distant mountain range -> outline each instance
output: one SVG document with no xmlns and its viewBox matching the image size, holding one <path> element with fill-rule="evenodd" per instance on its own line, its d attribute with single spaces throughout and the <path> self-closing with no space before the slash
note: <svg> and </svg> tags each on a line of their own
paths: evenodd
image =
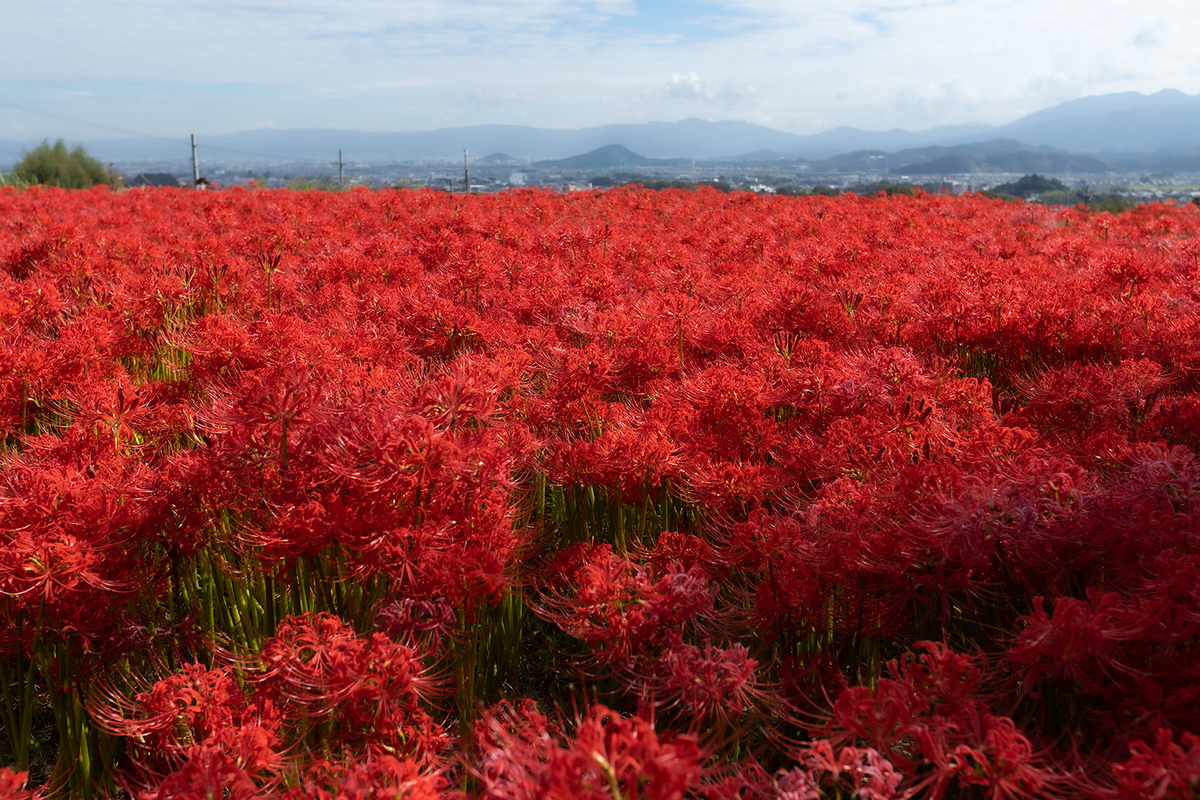
<svg viewBox="0 0 1200 800">
<path fill-rule="evenodd" d="M 546 169 L 565 168 L 584 170 L 590 169 L 611 171 L 632 169 L 650 166 L 661 167 L 689 165 L 690 160 L 682 158 L 668 159 L 649 158 L 636 153 L 621 144 L 612 144 L 598 148 L 587 153 L 563 159 L 537 161 L 532 165 Z"/>
<path fill-rule="evenodd" d="M 260 129 L 230 135 L 196 135 L 202 159 L 262 163 L 302 160 L 326 164 L 341 150 L 349 162 L 438 160 L 461 163 L 463 151 L 488 155 L 474 163 L 523 163 L 556 160 L 569 167 L 581 152 L 598 163 L 637 165 L 636 159 L 724 159 L 753 160 L 802 159 L 832 164 L 867 160 L 862 166 L 919 173 L 918 165 L 935 172 L 1006 171 L 1010 162 L 1045 164 L 1044 171 L 1084 171 L 1119 162 L 1140 169 L 1166 164 L 1168 169 L 1200 169 L 1200 98 L 1170 89 L 1150 95 L 1131 92 L 1081 98 L 1039 111 L 1002 126 L 978 124 L 936 127 L 924 130 L 865 131 L 845 126 L 807 137 L 739 121 L 711 122 L 697 119 L 564 130 L 507 125 L 483 125 L 422 132 L 382 133 L 329 129 L 276 130 Z M 190 158 L 188 139 L 182 136 L 177 143 L 154 139 L 118 139 L 83 141 L 89 152 L 106 162 Z M 35 146 L 38 142 L 0 141 L 0 151 L 15 152 Z M 596 155 L 596 151 L 611 146 L 624 148 Z"/>
<path fill-rule="evenodd" d="M 883 172 L 899 175 L 918 176 L 975 173 L 1092 173 L 1108 171 L 1112 166 L 1094 157 L 1042 147 L 1034 147 L 1012 139 L 994 139 L 985 141 L 949 146 L 934 146 L 906 149 L 891 153 L 876 150 L 858 151 L 812 162 L 810 169 L 817 172 Z"/>
</svg>

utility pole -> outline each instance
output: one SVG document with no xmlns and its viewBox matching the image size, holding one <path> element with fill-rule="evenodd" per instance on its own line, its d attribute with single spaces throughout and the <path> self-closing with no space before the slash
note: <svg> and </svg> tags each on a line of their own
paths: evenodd
<svg viewBox="0 0 1200 800">
<path fill-rule="evenodd" d="M 198 165 L 196 139 L 194 132 L 191 136 L 191 146 L 193 173 L 193 184 L 194 188 L 200 188 L 199 180 L 200 180 Z"/>
<path fill-rule="evenodd" d="M 464 191 L 469 194 L 470 192 L 469 173 L 467 165 L 467 149 L 464 149 L 463 153 L 464 161 L 464 183 L 465 187 Z"/>
<path fill-rule="evenodd" d="M 342 151 L 343 150 L 339 149 L 339 158 L 338 162 L 339 172 L 339 178 L 338 180 L 339 188 L 343 188 L 344 165 L 342 155 Z"/>
</svg>

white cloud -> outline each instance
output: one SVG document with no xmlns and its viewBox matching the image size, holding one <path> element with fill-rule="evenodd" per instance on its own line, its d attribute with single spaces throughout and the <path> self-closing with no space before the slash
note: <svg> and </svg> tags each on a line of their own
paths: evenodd
<svg viewBox="0 0 1200 800">
<path fill-rule="evenodd" d="M 686 100 L 708 102 L 715 101 L 727 105 L 737 103 L 755 93 L 753 87 L 736 87 L 703 79 L 695 72 L 671 74 L 666 89 L 666 94 L 671 97 Z"/>
<path fill-rule="evenodd" d="M 499 122 L 575 127 L 602 123 L 703 116 L 771 120 L 776 127 L 803 133 L 843 124 L 875 129 L 973 121 L 1002 122 L 1073 96 L 1130 90 L 1150 92 L 1169 87 L 1200 94 L 1200 7 L 1190 0 L 1162 0 L 1138 5 L 1118 0 L 720 0 L 672 3 L 672 9 L 695 10 L 691 26 L 651 25 L 648 0 L 351 0 L 257 0 L 253 5 L 227 0 L 133 0 L 102 5 L 82 0 L 40 0 L 7 7 L 5 48 L 0 48 L 0 99 L 106 124 L 173 136 L 181 130 L 234 131 L 267 117 L 283 127 L 336 126 L 378 130 L 428 129 L 447 125 Z M 0 108 L 0 129 L 22 123 L 54 135 L 61 125 Z M 71 97 L 65 92 L 90 92 L 93 97 Z"/>
</svg>

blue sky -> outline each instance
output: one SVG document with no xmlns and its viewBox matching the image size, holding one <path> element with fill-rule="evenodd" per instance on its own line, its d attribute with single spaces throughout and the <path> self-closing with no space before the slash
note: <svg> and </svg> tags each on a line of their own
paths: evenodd
<svg viewBox="0 0 1200 800">
<path fill-rule="evenodd" d="M 174 138 L 262 128 L 325 127 L 397 132 L 492 122 L 567 128 L 692 117 L 746 120 L 797 133 L 814 133 L 844 124 L 872 130 L 975 122 L 1002 123 L 1056 103 L 1090 94 L 1172 88 L 1200 95 L 1200 6 L 1191 0 L 1155 0 L 1146 4 L 1109 0 L 445 0 L 258 0 L 252 3 L 180 0 L 96 3 L 91 0 L 0 0 L 6 32 L 0 54 L 0 139 L 103 138 L 120 133 L 67 120 L 81 120 L 116 129 Z"/>
</svg>

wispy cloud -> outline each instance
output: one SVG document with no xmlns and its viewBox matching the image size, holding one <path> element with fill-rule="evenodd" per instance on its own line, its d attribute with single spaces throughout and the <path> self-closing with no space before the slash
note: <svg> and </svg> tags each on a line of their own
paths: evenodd
<svg viewBox="0 0 1200 800">
<path fill-rule="evenodd" d="M 21 98 L 52 112 L 172 136 L 182 130 L 231 131 L 268 118 L 285 127 L 348 127 L 375 130 L 425 129 L 478 122 L 516 122 L 560 127 L 700 116 L 769 120 L 778 127 L 804 133 L 842 124 L 873 128 L 973 121 L 1001 122 L 1079 94 L 1172 87 L 1200 94 L 1200 7 L 1190 0 L 1163 0 L 1136 6 L 1123 0 L 843 0 L 538 0 L 268 0 L 153 0 L 101 5 L 83 0 L 41 0 L 5 9 L 7 36 L 0 54 L 0 98 L 22 80 Z M 39 122 L 0 108 L 0 130 Z M 43 121 L 48 136 L 63 130 L 58 122 Z"/>
<path fill-rule="evenodd" d="M 737 103 L 754 94 L 754 88 L 749 86 L 739 87 L 703 79 L 695 71 L 683 74 L 673 73 L 670 77 L 665 91 L 668 96 L 685 100 L 708 102 L 714 101 L 728 105 Z"/>
</svg>

